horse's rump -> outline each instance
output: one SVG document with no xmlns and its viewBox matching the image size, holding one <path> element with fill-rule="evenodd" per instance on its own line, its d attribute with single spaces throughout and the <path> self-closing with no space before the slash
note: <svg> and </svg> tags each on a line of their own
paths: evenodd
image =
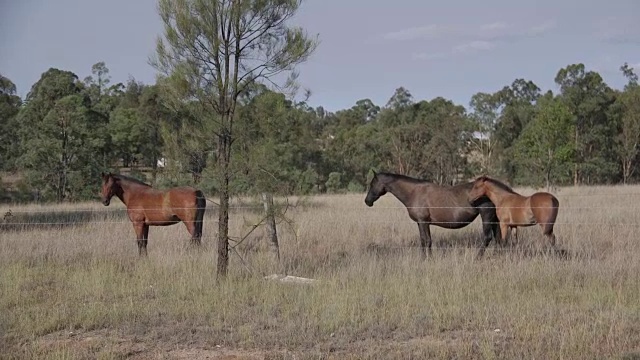
<svg viewBox="0 0 640 360">
<path fill-rule="evenodd" d="M 553 226 L 557 217 L 559 204 L 559 200 L 552 194 L 545 192 L 538 192 L 530 196 L 530 203 L 531 209 L 538 223 L 543 224 L 543 233 L 546 235 L 551 234 L 553 230 Z"/>
</svg>

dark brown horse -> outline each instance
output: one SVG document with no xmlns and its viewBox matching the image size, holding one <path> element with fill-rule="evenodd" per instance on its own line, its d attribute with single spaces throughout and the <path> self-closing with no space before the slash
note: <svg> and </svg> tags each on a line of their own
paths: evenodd
<svg viewBox="0 0 640 360">
<path fill-rule="evenodd" d="M 507 185 L 495 179 L 485 176 L 480 176 L 473 183 L 473 187 L 469 193 L 469 200 L 472 201 L 481 197 L 487 197 L 496 205 L 496 213 L 500 223 L 500 228 L 502 235 L 502 239 L 505 244 L 508 240 L 511 231 L 514 231 L 515 240 L 517 241 L 517 227 L 524 227 L 539 224 L 551 247 L 555 250 L 555 243 L 556 239 L 553 230 L 558 213 L 559 201 L 554 195 L 546 192 L 537 192 L 529 196 L 524 196 L 517 193 Z"/>
<path fill-rule="evenodd" d="M 192 235 L 191 244 L 200 245 L 203 227 L 203 220 L 206 204 L 206 199 L 201 191 L 190 187 L 178 187 L 165 190 L 154 189 L 149 185 L 130 177 L 108 173 L 102 173 L 102 204 L 108 206 L 112 197 L 116 196 L 126 205 L 128 216 L 133 225 L 136 234 L 139 256 L 147 255 L 147 246 L 149 226 L 166 226 L 175 224 L 181 221 L 186 225 L 188 232 Z"/>
<path fill-rule="evenodd" d="M 484 244 L 478 255 L 481 256 L 493 237 L 496 241 L 500 238 L 498 220 L 493 203 L 486 197 L 470 203 L 468 193 L 472 187 L 472 183 L 464 183 L 453 186 L 443 186 L 424 180 L 393 173 L 375 173 L 370 183 L 368 192 L 364 201 L 367 206 L 371 207 L 377 199 L 388 192 L 394 195 L 407 209 L 410 218 L 418 224 L 420 237 L 422 257 L 426 257 L 425 247 L 431 253 L 432 240 L 429 226 L 433 225 L 449 229 L 458 229 L 469 225 L 480 214 L 482 221 Z"/>
</svg>

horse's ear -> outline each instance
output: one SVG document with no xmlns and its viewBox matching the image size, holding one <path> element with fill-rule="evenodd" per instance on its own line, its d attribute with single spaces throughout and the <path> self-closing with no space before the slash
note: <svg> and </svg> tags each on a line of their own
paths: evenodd
<svg viewBox="0 0 640 360">
<path fill-rule="evenodd" d="M 377 175 L 377 174 L 375 170 L 371 168 L 366 178 L 367 182 L 371 182 Z"/>
</svg>

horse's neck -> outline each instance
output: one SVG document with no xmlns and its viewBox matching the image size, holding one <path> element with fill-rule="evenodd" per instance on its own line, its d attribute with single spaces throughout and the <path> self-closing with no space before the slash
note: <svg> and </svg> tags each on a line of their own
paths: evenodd
<svg viewBox="0 0 640 360">
<path fill-rule="evenodd" d="M 126 182 L 121 180 L 118 185 L 120 186 L 114 194 L 127 206 L 130 201 L 130 199 L 133 193 L 136 189 L 145 189 L 150 187 L 134 183 Z"/>
<path fill-rule="evenodd" d="M 401 202 L 406 206 L 410 206 L 410 201 L 412 189 L 412 184 L 405 180 L 401 179 L 393 179 L 386 183 L 387 191 L 392 194 Z"/>
<path fill-rule="evenodd" d="M 495 206 L 500 206 L 504 200 L 506 195 L 511 194 L 511 193 L 505 190 L 499 188 L 495 185 L 492 184 L 488 185 L 488 190 L 485 195 L 488 197 Z"/>
<path fill-rule="evenodd" d="M 114 189 L 114 195 L 121 200 L 121 201 L 125 206 L 128 205 L 129 199 L 128 195 L 128 191 L 126 195 L 124 189 L 121 184 L 117 184 L 119 185 Z"/>
</svg>

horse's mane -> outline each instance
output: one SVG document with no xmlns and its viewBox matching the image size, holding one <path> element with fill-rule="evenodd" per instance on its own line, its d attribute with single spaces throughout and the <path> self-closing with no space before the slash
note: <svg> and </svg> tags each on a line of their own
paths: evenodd
<svg viewBox="0 0 640 360">
<path fill-rule="evenodd" d="M 416 178 L 405 175 L 394 173 L 385 172 L 381 172 L 376 175 L 380 176 L 389 177 L 391 178 L 398 179 L 413 183 L 420 184 L 430 182 L 429 180 Z"/>
<path fill-rule="evenodd" d="M 140 185 L 150 187 L 152 186 L 139 180 L 135 178 L 121 174 L 112 174 L 113 177 L 118 180 L 123 180 L 134 183 Z"/>
<path fill-rule="evenodd" d="M 508 192 L 512 193 L 516 193 L 515 192 L 511 187 L 504 183 L 496 179 L 486 176 L 482 176 L 477 179 L 479 180 L 484 180 L 489 182 L 501 189 Z"/>
</svg>

